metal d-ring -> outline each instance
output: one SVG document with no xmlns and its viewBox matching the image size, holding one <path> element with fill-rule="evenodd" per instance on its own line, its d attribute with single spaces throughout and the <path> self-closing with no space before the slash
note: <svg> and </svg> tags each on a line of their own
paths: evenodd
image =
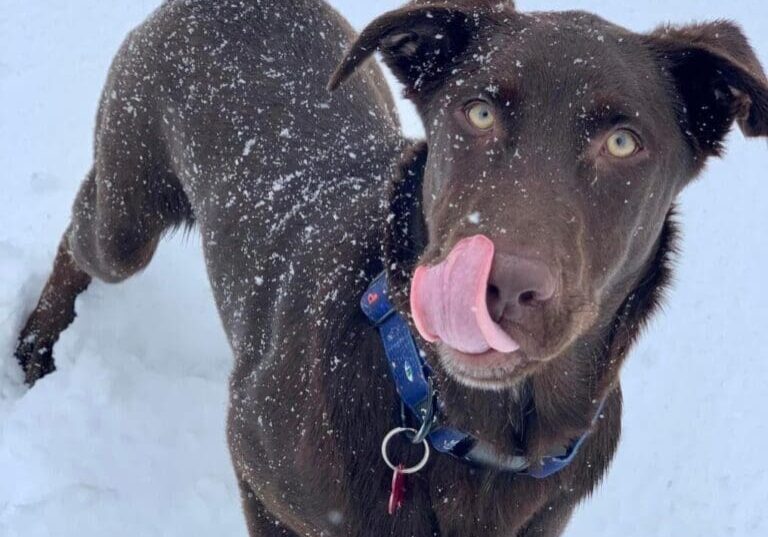
<svg viewBox="0 0 768 537">
<path fill-rule="evenodd" d="M 397 427 L 399 428 L 392 429 L 385 437 L 382 442 L 381 449 L 382 457 L 387 466 L 394 471 L 398 471 L 403 474 L 413 474 L 418 472 L 424 468 L 428 462 L 431 454 L 429 445 L 427 441 L 423 439 L 422 443 L 424 447 L 424 456 L 420 462 L 414 466 L 410 468 L 401 469 L 393 464 L 389 458 L 387 451 L 389 442 L 397 435 L 407 433 L 414 435 L 419 433 L 414 429 L 402 427 Z"/>
</svg>

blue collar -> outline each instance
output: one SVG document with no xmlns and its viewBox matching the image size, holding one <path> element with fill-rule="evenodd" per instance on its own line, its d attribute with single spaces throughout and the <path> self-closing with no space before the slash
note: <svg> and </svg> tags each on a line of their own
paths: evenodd
<svg viewBox="0 0 768 537">
<path fill-rule="evenodd" d="M 370 321 L 378 330 L 381 337 L 394 385 L 403 405 L 408 409 L 420 426 L 419 432 L 413 440 L 416 444 L 425 439 L 437 451 L 454 457 L 467 463 L 542 479 L 552 476 L 567 467 L 575 458 L 583 444 L 591 434 L 591 428 L 558 453 L 547 456 L 538 461 L 531 461 L 525 456 L 507 456 L 498 454 L 488 445 L 470 434 L 439 423 L 440 403 L 431 379 L 432 371 L 425 359 L 426 355 L 418 348 L 405 319 L 396 309 L 389 298 L 386 273 L 382 273 L 371 284 L 361 299 L 361 308 Z M 595 419 L 601 414 L 604 404 L 604 400 L 598 409 Z"/>
</svg>

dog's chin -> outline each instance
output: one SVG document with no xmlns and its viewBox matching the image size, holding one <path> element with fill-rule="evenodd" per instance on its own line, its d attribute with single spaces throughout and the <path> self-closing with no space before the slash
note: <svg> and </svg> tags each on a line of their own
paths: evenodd
<svg viewBox="0 0 768 537">
<path fill-rule="evenodd" d="M 438 348 L 438 354 L 441 364 L 448 375 L 459 383 L 469 388 L 488 391 L 504 391 L 516 388 L 535 366 L 535 362 L 529 359 L 522 350 L 507 354 L 494 351 L 473 355 L 464 353 L 441 343 Z"/>
</svg>

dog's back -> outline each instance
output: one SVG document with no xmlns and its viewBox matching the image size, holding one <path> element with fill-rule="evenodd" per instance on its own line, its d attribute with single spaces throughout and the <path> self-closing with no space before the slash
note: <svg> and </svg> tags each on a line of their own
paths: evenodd
<svg viewBox="0 0 768 537">
<path fill-rule="evenodd" d="M 127 193 L 140 180 L 151 185 L 138 204 L 147 208 L 138 227 L 150 227 L 152 238 L 162 229 L 193 217 L 202 231 L 210 275 L 221 314 L 235 350 L 261 354 L 269 351 L 268 339 L 285 335 L 267 332 L 284 290 L 293 266 L 320 266 L 299 259 L 330 252 L 339 242 L 356 240 L 355 227 L 363 233 L 382 196 L 386 176 L 400 144 L 394 105 L 382 75 L 375 63 L 341 94 L 330 94 L 324 85 L 354 34 L 345 21 L 321 0 L 218 2 L 171 0 L 159 8 L 144 24 L 132 32 L 115 58 L 98 117 L 95 182 L 107 180 L 115 195 L 96 202 L 125 204 Z M 94 257 L 90 243 L 74 251 L 84 258 Z M 326 228 L 308 227 L 307 221 L 328 221 Z M 146 254 L 130 263 L 129 271 L 145 262 Z M 152 242 L 149 237 L 138 237 L 135 242 Z M 320 274 L 303 279 L 317 282 Z M 292 289 L 294 300 L 301 294 Z"/>
</svg>

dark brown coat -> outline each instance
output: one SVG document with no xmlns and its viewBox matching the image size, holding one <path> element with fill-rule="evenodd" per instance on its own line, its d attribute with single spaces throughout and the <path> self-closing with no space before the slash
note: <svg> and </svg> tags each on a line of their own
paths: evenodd
<svg viewBox="0 0 768 537">
<path fill-rule="evenodd" d="M 93 277 L 116 283 L 147 266 L 163 232 L 183 223 L 198 225 L 219 313 L 235 355 L 228 426 L 229 442 L 251 536 L 306 535 L 489 537 L 560 535 L 577 503 L 591 492 L 606 471 L 619 439 L 621 404 L 618 371 L 631 345 L 659 301 L 668 278 L 675 239 L 673 199 L 715 154 L 735 120 L 750 137 L 768 135 L 768 89 L 763 71 L 739 29 L 727 21 L 638 35 L 582 12 L 522 14 L 498 1 L 416 2 L 374 21 L 343 56 L 344 49 L 355 37 L 344 21 L 320 0 L 241 1 L 170 0 L 129 36 L 113 64 L 98 115 L 94 167 L 82 186 L 50 280 L 23 334 L 17 354 L 31 383 L 53 370 L 52 345 L 74 316 L 73 301 Z M 525 343 L 530 363 L 499 390 L 469 389 L 450 369 L 450 351 L 421 343 L 436 371 L 447 422 L 477 435 L 503 453 L 542 454 L 589 429 L 599 400 L 607 404 L 579 458 L 562 473 L 542 481 L 470 466 L 436 455 L 424 471 L 410 480 L 406 505 L 393 519 L 385 513 L 391 475 L 378 456 L 381 439 L 398 421 L 399 408 L 377 335 L 356 306 L 369 280 L 386 267 L 405 314 L 410 276 L 416 265 L 441 260 L 458 240 L 478 231 L 494 238 L 503 251 L 523 253 L 551 266 L 559 279 L 559 294 L 525 323 L 504 325 Z M 428 142 L 409 146 L 401 137 L 383 77 L 373 64 L 357 69 L 377 49 L 406 87 L 426 125 Z M 632 129 L 642 141 L 642 152 L 622 163 L 604 156 L 604 140 L 616 128 Z M 465 105 L 481 98 L 497 112 L 493 132 L 476 133 L 466 122 Z M 325 91 L 327 77 L 342 62 L 331 83 L 334 93 Z M 479 226 L 466 218 L 473 211 L 483 214 Z"/>
</svg>

